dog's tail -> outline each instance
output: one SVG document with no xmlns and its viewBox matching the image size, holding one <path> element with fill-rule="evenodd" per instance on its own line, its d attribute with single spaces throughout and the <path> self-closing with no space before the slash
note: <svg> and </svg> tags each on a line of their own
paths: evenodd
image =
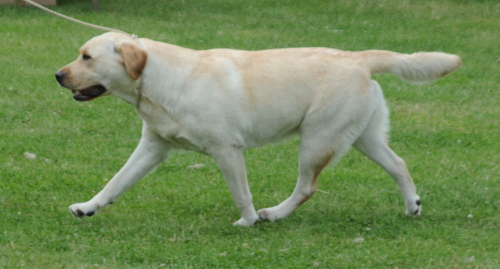
<svg viewBox="0 0 500 269">
<path fill-rule="evenodd" d="M 389 51 L 377 50 L 369 50 L 356 53 L 369 68 L 371 74 L 392 73 L 400 77 L 402 80 L 413 83 L 424 83 L 433 81 L 442 78 L 455 70 L 461 66 L 462 62 L 459 56 L 440 52 L 421 52 L 410 54 L 402 54 Z"/>
</svg>

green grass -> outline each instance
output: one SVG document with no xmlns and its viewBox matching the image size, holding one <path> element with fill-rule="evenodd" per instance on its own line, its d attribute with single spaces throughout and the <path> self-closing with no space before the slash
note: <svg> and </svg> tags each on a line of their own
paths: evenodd
<svg viewBox="0 0 500 269">
<path fill-rule="evenodd" d="M 70 204 L 90 200 L 123 165 L 139 141 L 141 121 L 130 106 L 116 98 L 108 97 L 85 103 L 74 102 L 68 91 L 58 87 L 53 76 L 55 71 L 76 58 L 78 48 L 87 40 L 101 32 L 66 21 L 33 8 L 0 5 L 0 268 L 389 268 L 500 268 L 500 143 L 500 4 L 496 1 L 450 0 L 446 1 L 354 0 L 325 1 L 267 0 L 245 1 L 239 0 L 101 1 L 99 12 L 91 12 L 91 1 L 59 0 L 55 10 L 85 21 L 119 29 L 153 39 L 196 49 L 224 47 L 253 50 L 286 47 L 322 46 L 348 50 L 384 49 L 407 53 L 418 51 L 443 51 L 460 55 L 465 65 L 458 71 L 436 83 L 420 86 L 406 84 L 389 75 L 378 76 L 391 111 L 391 146 L 407 163 L 424 204 L 422 217 L 412 218 L 403 215 L 404 204 L 396 185 L 384 171 L 354 150 L 335 166 L 327 168 L 322 174 L 318 192 L 311 200 L 282 222 L 261 222 L 251 229 L 231 226 L 239 217 L 221 174 L 211 158 L 188 152 L 179 152 L 111 205 L 92 218 L 74 219 L 66 209 Z M 284 143 L 251 150 L 246 153 L 249 177 L 256 208 L 275 205 L 290 195 L 297 176 L 298 138 Z M 26 159 L 22 152 L 33 152 L 38 156 L 34 161 Z M 186 167 L 202 162 L 206 167 L 192 170 Z M 360 244 L 352 241 L 360 236 L 366 240 Z"/>
</svg>

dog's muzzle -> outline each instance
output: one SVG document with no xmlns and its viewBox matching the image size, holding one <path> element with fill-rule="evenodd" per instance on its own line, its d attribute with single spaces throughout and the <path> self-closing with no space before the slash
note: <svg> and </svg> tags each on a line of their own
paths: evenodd
<svg viewBox="0 0 500 269">
<path fill-rule="evenodd" d="M 57 80 L 59 84 L 63 87 L 69 88 L 72 92 L 73 94 L 73 98 L 78 101 L 89 101 L 94 99 L 100 96 L 106 92 L 107 91 L 105 87 L 101 85 L 94 85 L 80 90 L 72 89 L 66 86 L 65 85 L 65 81 L 67 77 L 67 74 L 63 71 L 60 70 L 55 73 L 56 80 Z"/>
</svg>

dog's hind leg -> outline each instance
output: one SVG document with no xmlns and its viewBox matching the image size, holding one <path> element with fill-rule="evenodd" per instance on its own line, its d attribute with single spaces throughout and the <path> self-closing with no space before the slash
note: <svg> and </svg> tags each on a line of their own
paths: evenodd
<svg viewBox="0 0 500 269">
<path fill-rule="evenodd" d="M 285 218 L 302 204 L 312 197 L 316 190 L 320 173 L 329 163 L 334 162 L 342 157 L 350 149 L 350 143 L 342 143 L 345 141 L 333 141 L 330 134 L 327 138 L 320 135 L 311 135 L 303 134 L 301 139 L 299 163 L 299 177 L 292 195 L 284 201 L 278 205 L 270 208 L 265 208 L 257 211 L 261 219 L 273 221 Z"/>
<path fill-rule="evenodd" d="M 402 193 L 405 202 L 407 215 L 420 215 L 422 208 L 420 198 L 416 193 L 416 189 L 404 161 L 393 152 L 388 145 L 386 132 L 388 124 L 388 111 L 384 101 L 382 99 L 382 102 L 376 111 L 368 125 L 362 134 L 353 145 L 357 149 L 366 155 L 366 156 L 386 170 L 397 183 Z"/>
</svg>

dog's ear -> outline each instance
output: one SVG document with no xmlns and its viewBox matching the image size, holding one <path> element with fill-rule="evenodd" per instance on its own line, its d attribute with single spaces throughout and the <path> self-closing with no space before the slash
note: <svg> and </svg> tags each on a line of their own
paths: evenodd
<svg viewBox="0 0 500 269">
<path fill-rule="evenodd" d="M 126 69 L 129 75 L 136 81 L 141 75 L 146 65 L 148 56 L 146 51 L 139 47 L 137 44 L 129 42 L 123 42 L 117 45 L 117 50 L 121 55 Z"/>
</svg>

